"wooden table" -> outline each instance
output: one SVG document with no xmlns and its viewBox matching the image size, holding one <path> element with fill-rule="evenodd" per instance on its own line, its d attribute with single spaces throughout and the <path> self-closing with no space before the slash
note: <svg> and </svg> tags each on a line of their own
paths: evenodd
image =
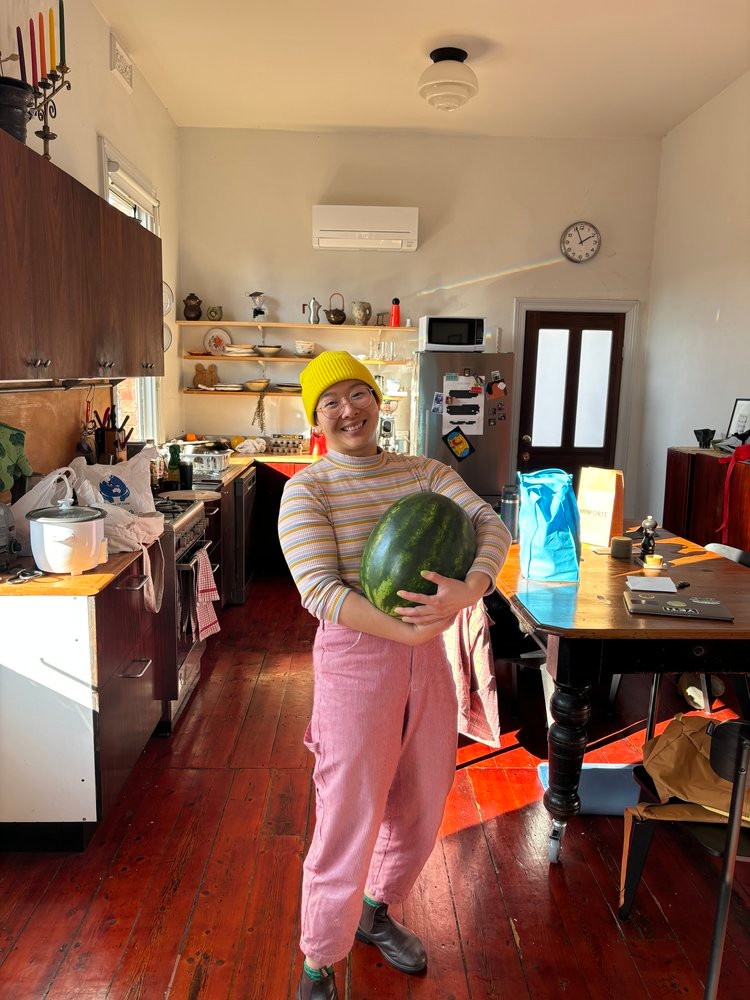
<svg viewBox="0 0 750 1000">
<path fill-rule="evenodd" d="M 680 596 L 710 596 L 718 598 L 735 614 L 734 622 L 630 615 L 623 601 L 626 576 L 643 572 L 637 564 L 595 554 L 591 546 L 583 546 L 580 584 L 558 584 L 527 581 L 519 572 L 519 545 L 513 545 L 497 581 L 497 588 L 525 630 L 529 630 L 546 653 L 546 667 L 556 684 L 550 707 L 554 722 L 549 730 L 549 785 L 543 801 L 553 821 L 549 845 L 550 861 L 557 861 L 567 821 L 581 809 L 578 787 L 587 740 L 586 727 L 590 714 L 590 690 L 599 680 L 602 669 L 615 674 L 685 672 L 745 674 L 750 668 L 750 570 L 678 537 L 660 531 L 655 548 L 671 565 L 666 573 L 675 580 L 690 583 Z"/>
</svg>

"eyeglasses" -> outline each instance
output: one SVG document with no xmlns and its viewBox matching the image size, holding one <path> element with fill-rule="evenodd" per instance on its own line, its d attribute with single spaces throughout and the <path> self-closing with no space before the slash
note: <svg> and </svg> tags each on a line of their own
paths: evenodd
<svg viewBox="0 0 750 1000">
<path fill-rule="evenodd" d="M 329 398 L 320 403 L 316 409 L 325 416 L 332 419 L 338 417 L 342 411 L 345 402 L 349 402 L 350 406 L 356 409 L 365 409 L 369 407 L 375 398 L 373 391 L 368 388 L 357 388 L 347 396 L 344 396 L 338 399 Z"/>
</svg>

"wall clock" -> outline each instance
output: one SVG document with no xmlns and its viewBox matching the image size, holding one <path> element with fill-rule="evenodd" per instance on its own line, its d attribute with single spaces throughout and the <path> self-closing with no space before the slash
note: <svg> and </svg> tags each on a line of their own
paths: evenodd
<svg viewBox="0 0 750 1000">
<path fill-rule="evenodd" d="M 594 257 L 600 251 L 602 239 L 599 231 L 592 223 L 585 221 L 577 221 L 566 228 L 560 237 L 560 245 L 561 253 L 568 259 L 576 263 L 581 263 Z"/>
</svg>

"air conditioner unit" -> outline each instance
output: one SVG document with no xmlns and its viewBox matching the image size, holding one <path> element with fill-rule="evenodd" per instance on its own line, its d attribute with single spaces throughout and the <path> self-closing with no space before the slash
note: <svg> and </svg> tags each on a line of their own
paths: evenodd
<svg viewBox="0 0 750 1000">
<path fill-rule="evenodd" d="M 312 211 L 312 242 L 315 249 L 342 250 L 371 250 L 411 252 L 417 250 L 418 232 L 418 209 L 410 207 L 379 207 L 335 205 L 314 205 Z"/>
</svg>

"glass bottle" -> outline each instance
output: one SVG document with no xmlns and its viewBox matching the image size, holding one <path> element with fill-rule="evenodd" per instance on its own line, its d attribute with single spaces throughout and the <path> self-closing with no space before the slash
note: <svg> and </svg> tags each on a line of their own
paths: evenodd
<svg viewBox="0 0 750 1000">
<path fill-rule="evenodd" d="M 180 480 L 180 446 L 177 444 L 172 444 L 168 446 L 169 450 L 169 457 L 166 478 L 169 483 L 176 483 L 179 488 Z"/>
</svg>

